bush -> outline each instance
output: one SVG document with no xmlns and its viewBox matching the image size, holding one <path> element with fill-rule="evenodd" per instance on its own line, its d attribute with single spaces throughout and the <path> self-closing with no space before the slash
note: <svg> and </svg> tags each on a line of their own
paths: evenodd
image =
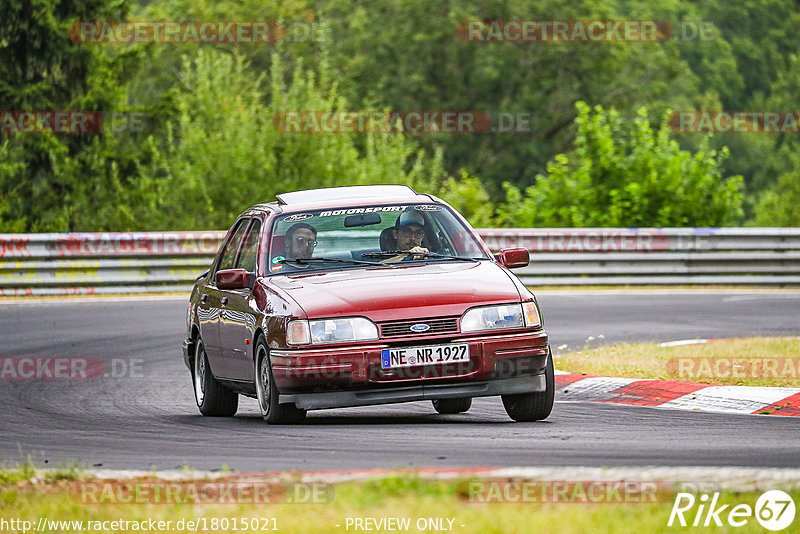
<svg viewBox="0 0 800 534">
<path fill-rule="evenodd" d="M 523 192 L 508 183 L 504 184 L 508 200 L 500 209 L 499 220 L 502 225 L 517 227 L 620 227 L 716 226 L 733 224 L 742 215 L 741 200 L 742 179 L 738 176 L 726 178 L 721 177 L 720 163 L 728 156 L 726 148 L 720 153 L 708 149 L 707 138 L 695 154 L 680 149 L 677 142 L 671 138 L 666 113 L 656 133 L 650 126 L 646 108 L 641 108 L 633 122 L 624 122 L 614 108 L 606 111 L 600 105 L 591 110 L 587 104 L 578 101 L 577 134 L 572 154 L 558 154 L 547 166 L 547 175 L 538 175 L 536 183 Z"/>
<path fill-rule="evenodd" d="M 329 83 L 327 72 L 313 73 L 297 67 L 288 82 L 276 54 L 268 77 L 252 78 L 242 58 L 213 51 L 200 51 L 194 58 L 185 58 L 180 82 L 183 89 L 176 97 L 179 116 L 175 123 L 169 125 L 167 142 L 160 144 L 155 137 L 148 139 L 150 155 L 139 167 L 139 183 L 144 194 L 150 190 L 149 210 L 139 215 L 137 224 L 151 228 L 226 228 L 239 213 L 251 204 L 270 201 L 280 192 L 321 187 L 385 183 L 407 184 L 424 191 L 437 190 L 444 178 L 440 157 L 429 157 L 409 139 L 399 134 L 287 133 L 276 127 L 272 120 L 282 111 L 331 111 L 348 109 L 345 100 L 337 94 L 335 84 Z"/>
</svg>

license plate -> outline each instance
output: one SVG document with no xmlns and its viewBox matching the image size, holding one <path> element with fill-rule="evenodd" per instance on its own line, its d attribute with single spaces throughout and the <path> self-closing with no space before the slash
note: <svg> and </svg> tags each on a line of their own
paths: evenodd
<svg viewBox="0 0 800 534">
<path fill-rule="evenodd" d="M 382 349 L 381 356 L 382 369 L 410 367 L 424 365 L 439 364 L 470 361 L 469 346 L 468 342 L 453 344 L 412 347 L 393 349 Z"/>
</svg>

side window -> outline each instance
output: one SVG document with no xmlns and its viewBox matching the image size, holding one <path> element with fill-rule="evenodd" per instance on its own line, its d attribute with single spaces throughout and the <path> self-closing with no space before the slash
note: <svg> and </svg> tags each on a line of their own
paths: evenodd
<svg viewBox="0 0 800 534">
<path fill-rule="evenodd" d="M 229 269 L 233 268 L 236 253 L 242 240 L 243 234 L 250 219 L 245 218 L 239 221 L 225 245 L 222 251 L 217 269 L 217 271 L 225 269 Z"/>
<path fill-rule="evenodd" d="M 252 224 L 248 230 L 244 238 L 243 247 L 236 267 L 247 270 L 249 272 L 254 272 L 256 268 L 257 255 L 259 240 L 259 235 L 261 227 L 261 221 L 255 217 Z"/>
</svg>

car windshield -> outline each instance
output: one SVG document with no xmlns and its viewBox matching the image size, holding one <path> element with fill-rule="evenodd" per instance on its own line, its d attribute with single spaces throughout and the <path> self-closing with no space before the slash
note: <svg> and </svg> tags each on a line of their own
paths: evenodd
<svg viewBox="0 0 800 534">
<path fill-rule="evenodd" d="M 349 207 L 284 214 L 276 217 L 271 230 L 272 239 L 269 249 L 267 272 L 287 274 L 303 271 L 325 270 L 369 266 L 382 267 L 401 262 L 405 264 L 413 262 L 473 261 L 489 259 L 482 245 L 470 229 L 444 205 L 428 204 L 380 205 L 361 207 Z"/>
</svg>

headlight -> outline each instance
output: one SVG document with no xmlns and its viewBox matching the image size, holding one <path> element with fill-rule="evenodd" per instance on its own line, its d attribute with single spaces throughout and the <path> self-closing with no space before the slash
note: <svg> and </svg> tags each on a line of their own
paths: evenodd
<svg viewBox="0 0 800 534">
<path fill-rule="evenodd" d="M 287 330 L 287 343 L 294 345 L 325 344 L 374 340 L 378 339 L 378 330 L 376 325 L 368 319 L 361 317 L 329 319 L 317 320 L 297 320 L 289 322 Z"/>
<path fill-rule="evenodd" d="M 512 304 L 480 307 L 467 310 L 461 318 L 461 332 L 465 333 L 492 330 L 521 328 L 538 326 L 540 323 L 538 310 L 534 301 L 520 304 Z"/>
</svg>

